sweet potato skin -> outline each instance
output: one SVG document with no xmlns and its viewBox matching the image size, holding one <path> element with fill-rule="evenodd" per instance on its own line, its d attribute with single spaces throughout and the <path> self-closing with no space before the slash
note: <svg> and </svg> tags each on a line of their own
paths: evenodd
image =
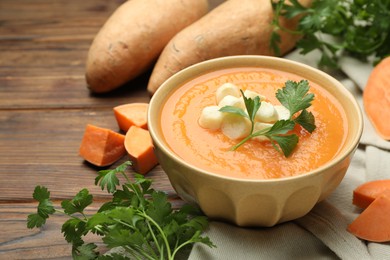
<svg viewBox="0 0 390 260">
<path fill-rule="evenodd" d="M 385 140 L 390 140 L 390 125 L 388 119 L 390 116 L 390 56 L 385 58 L 378 64 L 374 67 L 369 77 L 363 92 L 363 99 L 364 109 L 366 114 L 373 126 L 379 136 Z"/>
<path fill-rule="evenodd" d="M 137 77 L 151 67 L 166 44 L 176 33 L 202 16 L 208 11 L 208 4 L 207 0 L 129 0 L 121 5 L 109 18 L 94 38 L 89 50 L 86 63 L 86 80 L 88 87 L 92 92 L 99 93 L 108 92 Z"/>
<path fill-rule="evenodd" d="M 168 43 L 157 60 L 148 84 L 148 92 L 152 95 L 164 81 L 177 72 L 189 66 L 202 61 L 223 56 L 240 55 L 275 55 L 270 46 L 270 38 L 273 30 L 271 24 L 273 17 L 273 9 L 269 0 L 230 0 L 221 4 L 204 16 L 175 35 Z M 285 54 L 295 46 L 298 36 L 289 34 L 281 31 L 281 47 L 280 45 L 281 54 Z M 281 20 L 281 24 L 289 28 L 295 28 L 296 22 Z M 300 1 L 303 5 L 308 5 L 312 0 L 304 0 Z"/>
</svg>

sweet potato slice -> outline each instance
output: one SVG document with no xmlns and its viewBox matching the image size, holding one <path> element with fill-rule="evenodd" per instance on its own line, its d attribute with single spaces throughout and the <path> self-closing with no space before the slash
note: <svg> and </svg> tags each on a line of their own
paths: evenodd
<svg viewBox="0 0 390 260">
<path fill-rule="evenodd" d="M 126 154 L 126 151 L 124 145 L 125 136 L 121 134 L 115 132 L 109 129 L 102 128 L 89 124 L 87 126 L 80 146 L 79 153 L 84 159 L 94 165 L 99 166 L 107 166 L 112 164 L 118 160 Z"/>
<path fill-rule="evenodd" d="M 386 242 L 390 241 L 390 191 L 387 190 L 378 197 L 347 227 L 348 231 L 353 234 L 357 237 L 363 239 L 367 241 L 376 242 Z"/>
<path fill-rule="evenodd" d="M 115 117 L 117 121 L 119 127 L 122 131 L 127 132 L 130 127 L 134 125 L 135 126 L 147 129 L 147 115 L 148 103 L 130 103 L 128 104 L 120 105 L 113 108 Z"/>
<path fill-rule="evenodd" d="M 390 179 L 385 179 L 387 180 L 377 180 L 368 182 L 363 184 L 356 188 L 353 192 L 353 203 L 354 205 L 363 209 L 367 208 L 371 203 L 383 193 L 387 190 L 390 190 Z"/>
<path fill-rule="evenodd" d="M 154 150 L 152 140 L 148 130 L 135 126 L 131 126 L 126 134 L 125 141 L 125 148 L 133 164 L 133 169 L 137 172 L 141 174 L 145 174 L 158 164 L 157 158 L 154 153 Z"/>
<path fill-rule="evenodd" d="M 383 59 L 379 64 L 375 66 L 370 75 L 363 92 L 363 102 L 365 111 L 369 119 L 379 136 L 386 140 L 390 140 L 390 123 L 387 121 L 390 117 L 390 57 L 386 57 L 388 58 Z"/>
</svg>

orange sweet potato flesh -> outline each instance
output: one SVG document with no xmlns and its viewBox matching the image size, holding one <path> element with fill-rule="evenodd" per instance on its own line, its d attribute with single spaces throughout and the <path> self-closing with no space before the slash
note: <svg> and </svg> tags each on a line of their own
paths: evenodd
<svg viewBox="0 0 390 260">
<path fill-rule="evenodd" d="M 125 136 L 121 134 L 115 132 L 109 129 L 103 128 L 88 124 L 86 127 L 84 135 L 80 146 L 79 153 L 84 159 L 94 165 L 99 166 L 106 166 L 110 165 L 114 163 L 126 154 L 126 151 L 124 145 Z"/>
<path fill-rule="evenodd" d="M 147 129 L 147 117 L 148 103 L 128 103 L 130 104 L 125 104 L 117 106 L 113 108 L 115 117 L 119 127 L 122 131 L 127 132 L 130 127 L 134 125 L 135 126 Z"/>
<path fill-rule="evenodd" d="M 270 41 L 272 30 L 271 22 L 273 18 L 273 11 L 270 0 L 229 0 L 221 4 L 212 10 L 207 14 L 182 30 L 171 39 L 166 46 L 159 57 L 150 77 L 147 89 L 152 96 L 163 82 L 177 72 L 189 66 L 202 61 L 225 56 L 240 55 L 275 55 L 270 46 Z M 281 54 L 284 54 L 294 48 L 299 36 L 280 31 L 282 45 L 280 46 Z M 291 29 L 296 26 L 296 21 L 287 21 L 282 19 L 281 24 Z M 303 5 L 311 4 L 311 0 L 300 0 Z"/>
<path fill-rule="evenodd" d="M 388 119 L 390 118 L 390 57 L 387 57 L 374 67 L 369 77 L 363 92 L 363 101 L 365 112 L 377 133 L 381 137 L 386 140 L 390 140 L 390 124 Z"/>
<path fill-rule="evenodd" d="M 201 17 L 208 12 L 208 0 L 131 0 L 124 3 L 112 14 L 97 34 L 90 47 L 87 58 L 86 65 L 86 81 L 89 88 L 92 92 L 99 93 L 104 93 L 112 90 L 135 78 L 150 68 L 154 63 L 168 41 L 179 31 Z"/>
<path fill-rule="evenodd" d="M 390 190 L 390 179 L 385 179 L 383 180 L 378 180 L 367 182 L 363 184 L 356 188 L 353 192 L 353 203 L 354 205 L 363 209 L 367 208 L 371 203 L 383 193 L 388 190 Z"/>
<path fill-rule="evenodd" d="M 388 190 L 378 197 L 347 227 L 347 230 L 359 238 L 369 241 L 374 242 L 386 242 L 390 241 L 390 191 Z"/>
<path fill-rule="evenodd" d="M 125 141 L 125 148 L 133 164 L 132 165 L 135 171 L 141 174 L 145 174 L 155 167 L 158 163 L 157 159 L 154 153 L 154 150 L 152 140 L 148 130 L 135 126 L 131 126 L 126 134 Z"/>
</svg>

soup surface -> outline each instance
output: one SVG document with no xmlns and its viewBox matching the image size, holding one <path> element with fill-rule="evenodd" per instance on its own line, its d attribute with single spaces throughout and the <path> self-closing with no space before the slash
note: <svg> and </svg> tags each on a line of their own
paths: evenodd
<svg viewBox="0 0 390 260">
<path fill-rule="evenodd" d="M 275 105 L 281 105 L 275 96 L 276 90 L 282 88 L 287 80 L 299 81 L 304 79 L 296 75 L 269 69 L 255 68 L 235 68 L 215 71 L 201 76 L 186 83 L 175 91 L 167 100 L 161 112 L 161 122 L 162 130 L 165 140 L 169 146 L 177 155 L 190 164 L 211 172 L 231 177 L 254 179 L 266 179 L 293 176 L 305 173 L 317 168 L 332 159 L 338 152 L 344 141 L 347 130 L 346 117 L 341 105 L 326 90 L 311 82 L 309 92 L 315 95 L 312 105 L 308 110 L 313 113 L 317 127 L 312 134 L 299 127 L 294 130 L 299 137 L 299 142 L 292 154 L 287 158 L 275 149 L 270 142 L 259 142 L 252 139 L 233 152 L 229 149 L 239 141 L 227 138 L 221 131 L 212 131 L 199 126 L 198 121 L 202 109 L 207 106 L 216 105 L 215 94 L 217 88 L 227 82 L 233 83 L 243 90 L 249 89 L 267 97 L 270 102 Z"/>
</svg>

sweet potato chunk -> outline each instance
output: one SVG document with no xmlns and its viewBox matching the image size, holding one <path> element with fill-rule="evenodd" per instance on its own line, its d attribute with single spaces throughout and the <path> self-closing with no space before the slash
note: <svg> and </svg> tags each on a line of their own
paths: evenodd
<svg viewBox="0 0 390 260">
<path fill-rule="evenodd" d="M 145 174 L 158 164 L 157 158 L 154 153 L 154 150 L 152 140 L 148 130 L 135 126 L 131 126 L 126 134 L 125 141 L 125 147 L 128 154 L 133 164 L 134 170 L 141 174 Z"/>
<path fill-rule="evenodd" d="M 140 127 L 144 129 L 147 129 L 147 115 L 148 103 L 131 103 L 127 104 L 121 105 L 114 107 L 114 114 L 117 121 L 119 127 L 122 131 L 127 132 L 130 127 L 134 125 L 138 127 Z"/>
<path fill-rule="evenodd" d="M 112 164 L 118 160 L 126 154 L 126 151 L 124 145 L 125 136 L 121 134 L 115 132 L 109 129 L 103 128 L 88 124 L 85 131 L 79 151 L 79 154 L 87 161 L 97 166 L 107 166 Z"/>
<path fill-rule="evenodd" d="M 390 241 L 390 191 L 388 190 L 378 197 L 348 226 L 347 230 L 353 234 L 357 237 L 368 241 L 375 242 L 386 242 Z"/>
</svg>

